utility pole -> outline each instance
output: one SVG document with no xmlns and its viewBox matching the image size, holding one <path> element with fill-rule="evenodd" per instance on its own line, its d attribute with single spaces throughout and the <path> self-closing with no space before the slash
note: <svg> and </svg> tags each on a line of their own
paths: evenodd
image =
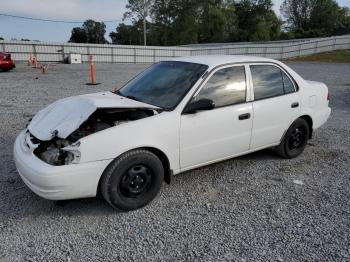
<svg viewBox="0 0 350 262">
<path fill-rule="evenodd" d="M 146 23 L 147 11 L 146 0 L 143 0 L 144 4 L 144 10 L 143 23 L 144 39 L 144 46 L 148 45 L 147 44 L 147 37 L 146 32 L 147 34 L 146 30 L 147 32 Z"/>
</svg>

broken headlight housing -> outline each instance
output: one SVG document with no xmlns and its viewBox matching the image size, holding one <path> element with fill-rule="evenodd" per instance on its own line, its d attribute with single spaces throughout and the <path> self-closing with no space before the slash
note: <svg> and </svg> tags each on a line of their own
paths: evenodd
<svg viewBox="0 0 350 262">
<path fill-rule="evenodd" d="M 76 150 L 66 150 L 64 149 L 61 151 L 65 152 L 66 156 L 64 162 L 65 165 L 74 164 L 75 164 L 79 163 L 81 155 L 80 151 Z"/>
<path fill-rule="evenodd" d="M 40 153 L 40 158 L 45 162 L 51 165 L 59 166 L 63 165 L 76 164 L 80 162 L 81 154 L 78 148 L 78 146 L 74 146 L 72 145 L 62 148 L 61 149 L 54 145 L 50 145 L 50 146 L 46 148 L 46 151 Z"/>
<path fill-rule="evenodd" d="M 64 163 L 65 165 L 72 164 L 76 164 L 80 162 L 81 157 L 81 153 L 78 148 L 80 144 L 78 141 L 77 143 L 75 143 L 62 149 L 61 151 L 63 151 L 66 155 Z"/>
</svg>

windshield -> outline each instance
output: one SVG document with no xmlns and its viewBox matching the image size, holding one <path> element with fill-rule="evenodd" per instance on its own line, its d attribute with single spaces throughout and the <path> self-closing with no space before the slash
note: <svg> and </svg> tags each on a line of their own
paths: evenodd
<svg viewBox="0 0 350 262">
<path fill-rule="evenodd" d="M 128 83 L 117 92 L 119 95 L 142 102 L 160 107 L 167 110 L 171 110 L 176 107 L 191 88 L 205 72 L 207 70 L 208 66 L 200 64 L 170 61 L 168 62 L 161 62 L 153 65 Z"/>
</svg>

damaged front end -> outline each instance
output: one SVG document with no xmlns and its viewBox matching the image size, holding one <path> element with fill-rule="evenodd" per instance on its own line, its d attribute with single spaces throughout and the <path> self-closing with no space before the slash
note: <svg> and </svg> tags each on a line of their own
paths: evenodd
<svg viewBox="0 0 350 262">
<path fill-rule="evenodd" d="M 51 139 L 46 141 L 35 138 L 33 134 L 31 134 L 31 142 L 36 145 L 36 147 L 33 152 L 41 160 L 51 165 L 58 166 L 73 164 L 79 162 L 82 153 L 79 151 L 80 139 L 82 138 L 109 128 L 117 126 L 132 121 L 134 121 L 153 116 L 153 115 L 158 114 L 158 110 L 141 108 L 132 109 L 120 108 L 122 109 L 104 108 L 102 109 L 98 109 L 84 122 L 78 128 L 65 138 L 58 137 L 58 131 L 54 130 Z"/>
<path fill-rule="evenodd" d="M 27 127 L 29 137 L 26 138 L 28 146 L 38 158 L 51 165 L 60 166 L 79 162 L 81 155 L 79 148 L 80 139 L 103 130 L 114 127 L 127 122 L 134 121 L 152 116 L 163 111 L 158 107 L 117 95 L 111 92 L 102 92 L 100 93 L 90 94 L 66 98 L 57 101 L 38 112 L 29 123 Z"/>
</svg>

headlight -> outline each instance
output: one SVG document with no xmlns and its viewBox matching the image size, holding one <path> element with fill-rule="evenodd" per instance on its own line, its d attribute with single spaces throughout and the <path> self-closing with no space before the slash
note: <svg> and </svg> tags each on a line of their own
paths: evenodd
<svg viewBox="0 0 350 262">
<path fill-rule="evenodd" d="M 64 163 L 67 165 L 72 164 L 78 164 L 80 160 L 80 152 L 78 151 L 67 151 L 67 156 L 65 160 L 64 159 Z"/>
<path fill-rule="evenodd" d="M 79 163 L 81 157 L 81 153 L 77 149 L 65 148 L 64 147 L 63 151 L 66 152 L 65 164 L 67 165 L 70 164 L 75 164 Z"/>
</svg>

